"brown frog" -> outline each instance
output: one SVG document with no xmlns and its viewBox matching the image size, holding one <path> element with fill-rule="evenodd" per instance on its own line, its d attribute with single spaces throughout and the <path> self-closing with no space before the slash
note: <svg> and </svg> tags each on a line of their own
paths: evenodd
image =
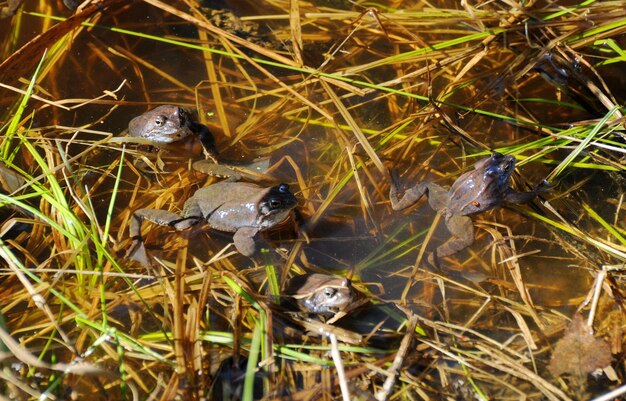
<svg viewBox="0 0 626 401">
<path fill-rule="evenodd" d="M 347 308 L 355 299 L 355 293 L 352 288 L 350 280 L 342 277 L 315 273 L 317 274 L 307 274 L 296 276 L 288 281 L 284 292 L 287 296 L 295 300 L 299 308 L 304 311 L 319 314 L 334 314 Z"/>
<path fill-rule="evenodd" d="M 254 21 L 244 20 L 238 16 L 231 10 L 223 8 L 218 9 L 202 7 L 201 9 L 212 24 L 221 29 L 232 34 L 262 47 L 279 51 L 283 50 L 287 51 L 291 50 L 289 44 L 276 40 L 272 32 L 264 28 Z"/>
<path fill-rule="evenodd" d="M 289 186 L 285 184 L 269 187 L 265 187 L 252 183 L 236 182 L 240 178 L 236 176 L 200 189 L 191 197 L 185 203 L 182 215 L 163 210 L 151 209 L 140 209 L 134 212 L 129 229 L 129 233 L 134 242 L 128 255 L 133 259 L 146 263 L 145 250 L 143 246 L 141 234 L 141 221 L 145 219 L 160 225 L 173 227 L 179 230 L 184 230 L 200 222 L 206 222 L 210 228 L 220 231 L 234 233 L 233 241 L 237 250 L 245 256 L 252 256 L 256 250 L 255 238 L 258 233 L 275 226 L 287 219 L 297 205 L 296 197 L 289 191 Z"/>
<path fill-rule="evenodd" d="M 259 26 L 257 23 L 250 21 L 245 21 L 245 22 L 231 11 L 226 9 L 219 9 L 201 8 L 209 18 L 210 21 L 216 26 L 239 37 L 246 39 L 246 38 L 259 36 Z"/>
<path fill-rule="evenodd" d="M 474 232 L 472 219 L 468 216 L 499 207 L 503 202 L 517 204 L 529 202 L 540 192 L 545 190 L 546 181 L 532 191 L 526 192 L 517 192 L 510 187 L 510 178 L 514 170 L 516 162 L 515 157 L 494 152 L 490 157 L 478 161 L 474 166 L 474 170 L 468 172 L 459 177 L 448 191 L 436 184 L 428 182 L 423 182 L 405 191 L 401 199 L 398 188 L 393 181 L 390 190 L 390 198 L 392 207 L 395 211 L 404 209 L 416 203 L 423 195 L 427 193 L 429 205 L 435 210 L 444 214 L 445 224 L 453 237 L 434 251 L 428 258 L 430 263 L 437 267 L 438 258 L 449 256 L 459 252 L 473 243 L 474 239 Z"/>
<path fill-rule="evenodd" d="M 206 126 L 195 121 L 192 115 L 183 108 L 173 105 L 161 105 L 151 110 L 132 119 L 129 123 L 128 130 L 129 136 L 148 139 L 156 144 L 167 144 L 181 140 L 188 136 L 193 135 L 197 136 L 203 145 L 205 156 L 212 158 L 216 154 L 215 141 L 213 136 Z"/>
<path fill-rule="evenodd" d="M 604 91 L 593 82 L 593 74 L 585 74 L 582 68 L 583 66 L 575 55 L 557 47 L 554 52 L 546 52 L 537 62 L 533 69 L 539 73 L 544 80 L 554 86 L 561 92 L 568 96 L 593 115 L 602 116 L 614 106 L 615 100 L 610 98 L 610 94 L 605 94 Z"/>
</svg>

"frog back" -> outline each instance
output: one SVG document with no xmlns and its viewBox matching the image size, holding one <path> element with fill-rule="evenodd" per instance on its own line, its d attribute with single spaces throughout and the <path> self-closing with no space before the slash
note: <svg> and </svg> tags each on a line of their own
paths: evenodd
<svg viewBox="0 0 626 401">
<path fill-rule="evenodd" d="M 210 227 L 221 231 L 234 232 L 243 227 L 255 227 L 257 223 L 257 219 L 259 214 L 258 207 L 259 202 L 267 192 L 267 188 L 262 188 L 254 184 L 235 182 L 221 182 L 202 188 L 195 193 L 193 197 L 203 216 Z"/>
<path fill-rule="evenodd" d="M 448 200 L 446 208 L 449 214 L 458 215 L 469 215 L 489 210 L 498 207 L 501 203 L 509 187 L 508 183 L 477 170 L 474 170 L 464 174 L 456 180 L 448 192 Z"/>
</svg>

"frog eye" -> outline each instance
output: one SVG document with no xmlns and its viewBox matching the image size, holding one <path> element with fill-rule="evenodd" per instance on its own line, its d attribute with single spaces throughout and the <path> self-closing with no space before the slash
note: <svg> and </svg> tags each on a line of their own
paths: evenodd
<svg viewBox="0 0 626 401">
<path fill-rule="evenodd" d="M 278 199 L 274 198 L 272 199 L 270 199 L 269 204 L 270 208 L 273 209 L 278 209 L 282 206 L 282 202 Z"/>
<path fill-rule="evenodd" d="M 284 194 L 289 193 L 289 186 L 290 185 L 282 183 L 284 184 L 280 184 L 278 187 L 279 192 Z"/>
<path fill-rule="evenodd" d="M 165 125 L 166 121 L 167 121 L 167 117 L 161 115 L 156 116 L 154 123 L 158 127 Z"/>
<path fill-rule="evenodd" d="M 478 208 L 479 206 L 480 208 L 480 204 L 479 202 L 474 200 L 474 201 L 471 202 L 473 206 Z"/>
<path fill-rule="evenodd" d="M 330 288 L 324 288 L 324 295 L 328 298 L 329 298 L 333 297 L 336 293 L 336 289 L 328 287 Z"/>
</svg>

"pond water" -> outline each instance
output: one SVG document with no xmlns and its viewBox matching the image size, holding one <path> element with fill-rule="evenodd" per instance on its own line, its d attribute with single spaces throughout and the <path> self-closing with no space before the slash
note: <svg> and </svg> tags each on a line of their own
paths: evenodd
<svg viewBox="0 0 626 401">
<path fill-rule="evenodd" d="M 424 198 L 409 210 L 392 211 L 389 200 L 389 178 L 379 165 L 397 172 L 403 189 L 428 179 L 446 188 L 492 151 L 515 152 L 519 164 L 512 183 L 517 190 L 532 190 L 576 147 L 540 142 L 569 126 L 586 126 L 579 121 L 601 119 L 605 113 L 566 104 L 577 102 L 574 94 L 543 79 L 539 50 L 554 33 L 540 24 L 530 24 L 525 37 L 520 24 L 508 33 L 438 48 L 436 44 L 482 31 L 482 23 L 497 29 L 504 18 L 487 6 L 463 9 L 456 1 L 435 10 L 427 3 L 390 1 L 373 6 L 347 2 L 299 3 L 303 48 L 296 52 L 289 23 L 289 1 L 203 3 L 205 13 L 229 11 L 241 18 L 242 27 L 223 26 L 253 45 L 236 44 L 231 37 L 207 32 L 148 3 L 138 2 L 110 8 L 96 21 L 97 27 L 82 29 L 42 74 L 35 93 L 72 108 L 68 111 L 30 98 L 23 126 L 50 163 L 62 164 L 57 148 L 74 158 L 58 178 L 76 216 L 88 218 L 72 194 L 94 207 L 96 223 L 103 228 L 115 188 L 108 248 L 123 272 L 144 277 L 134 283 L 145 289 L 133 292 L 121 278 L 109 277 L 103 286 L 84 287 L 77 274 L 59 275 L 67 287 L 81 288 L 85 298 L 70 296 L 93 321 L 102 321 L 100 306 L 89 306 L 90 299 L 105 299 L 111 324 L 128 336 L 156 335 L 140 340 L 162 353 L 167 361 L 143 363 L 128 354 L 125 358 L 142 399 L 167 381 L 187 398 L 203 398 L 197 387 L 208 386 L 221 361 L 231 356 L 233 347 L 246 356 L 256 314 L 222 277 L 236 277 L 258 299 L 266 299 L 268 265 L 276 267 L 279 281 L 295 274 L 318 272 L 350 277 L 359 290 L 381 305 L 355 311 L 338 325 L 365 333 L 387 316 L 399 316 L 379 331 L 396 335 L 387 344 L 397 344 L 404 331 L 397 326 L 403 312 L 380 307 L 397 304 L 422 316 L 428 341 L 441 340 L 444 348 L 465 341 L 465 328 L 492 340 L 512 346 L 511 355 L 534 359 L 537 365 L 519 362 L 558 388 L 546 370 L 550 347 L 559 339 L 567 320 L 584 303 L 601 265 L 624 263 L 624 247 L 614 235 L 623 232 L 624 152 L 586 148 L 584 164 L 567 168 L 530 204 L 503 207 L 474 216 L 475 243 L 440 261 L 439 269 L 428 263 L 428 255 L 451 237 L 443 220 Z M 190 170 L 191 161 L 203 159 L 201 145 L 193 138 L 157 149 L 128 143 L 118 185 L 115 180 L 124 136 L 130 119 L 161 104 L 176 104 L 194 111 L 214 134 L 221 160 L 245 163 L 259 157 L 270 157 L 273 183 L 287 182 L 297 197 L 304 220 L 300 236 L 290 223 L 266 235 L 274 250 L 254 260 L 236 253 L 215 257 L 232 242 L 232 235 L 197 227 L 180 234 L 169 228 L 144 224 L 144 241 L 155 265 L 148 268 L 123 256 L 131 245 L 127 230 L 132 212 L 143 207 L 179 212 L 197 189 L 217 179 Z M 407 362 L 405 380 L 412 380 L 419 397 L 474 397 L 468 386 L 454 387 L 464 374 L 453 358 L 431 347 L 426 360 Z M 512 384 L 506 370 L 472 360 L 458 350 L 458 359 L 465 358 L 480 386 L 495 399 L 526 391 L 527 398 L 576 399 L 575 390 L 555 390 L 517 373 Z M 27 264 L 42 269 L 74 270 L 69 243 L 50 230 L 32 228 L 31 238 L 49 239 L 50 246 L 36 244 L 23 232 L 10 244 Z M 323 397 L 340 394 L 317 364 L 305 368 L 296 382 L 278 380 L 273 369 L 287 366 L 285 355 L 268 372 L 272 397 L 300 392 L 311 382 L 327 380 Z M 0 37 L 17 36 L 4 47 L 5 58 L 53 21 L 25 12 L 0 28 Z M 29 300 L 13 296 L 12 303 L 0 304 L 10 333 L 26 330 L 35 345 L 44 341 L 20 316 Z M 53 294 L 46 297 L 81 353 L 99 333 L 71 325 Z M 375 362 L 377 353 L 364 352 L 345 361 L 356 386 L 369 391 L 380 384 L 356 369 Z M 624 91 L 622 62 L 597 68 L 620 105 Z M 59 5 L 26 1 L 24 11 L 67 17 L 73 13 Z M 200 341 L 193 322 L 200 331 L 231 333 L 242 338 L 224 345 L 214 340 Z M 20 96 L 3 88 L 3 124 L 8 124 Z M 174 8 L 207 24 L 207 18 L 193 1 L 173 3 Z M 104 347 L 93 361 L 117 371 L 114 352 Z M 72 391 L 91 393 L 98 385 L 67 379 Z M 576 49 L 594 62 L 600 50 L 580 43 Z M 155 336 L 186 333 L 183 347 Z M 617 250 L 612 253 L 582 238 L 586 233 Z M 581 64 L 566 76 L 592 76 L 591 70 Z M 33 158 L 22 149 L 15 163 L 34 166 Z M 115 271 L 110 262 L 93 261 L 95 270 Z M 617 306 L 606 294 L 600 308 L 608 312 Z M 570 233 L 557 224 L 565 220 L 584 234 Z M 54 288 L 59 282 L 42 270 L 41 278 Z M 125 391 L 115 380 L 100 384 Z M 20 288 L 10 273 L 4 283 Z M 386 337 L 370 344 L 385 349 Z M 530 336 L 540 345 L 529 352 Z M 188 372 L 205 367 L 201 378 Z M 455 382 L 444 384 L 444 369 Z M 203 354 L 204 362 L 184 359 Z M 172 381 L 178 363 L 178 388 Z M 37 206 L 50 213 L 49 202 Z M 46 319 L 33 316 L 31 326 Z M 614 41 L 624 43 L 623 36 L 615 34 Z M 72 358 L 59 349 L 61 360 Z M 298 67 L 298 52 L 306 67 Z M 615 292 L 619 284 L 605 284 Z M 270 49 L 259 55 L 257 46 Z M 306 339 L 304 345 L 324 340 Z"/>
</svg>

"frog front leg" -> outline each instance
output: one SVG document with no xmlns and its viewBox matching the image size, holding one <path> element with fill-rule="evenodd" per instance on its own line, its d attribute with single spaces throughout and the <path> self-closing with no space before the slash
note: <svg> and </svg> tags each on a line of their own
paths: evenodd
<svg viewBox="0 0 626 401">
<path fill-rule="evenodd" d="M 545 180 L 544 180 L 536 186 L 532 191 L 524 192 L 520 192 L 516 191 L 511 188 L 510 187 L 504 196 L 504 201 L 508 203 L 515 204 L 520 204 L 527 203 L 531 201 L 537 196 L 541 193 L 549 192 L 553 187 Z"/>
<path fill-rule="evenodd" d="M 433 266 L 438 266 L 438 262 L 439 258 L 450 256 L 470 246 L 474 241 L 474 231 L 473 222 L 469 216 L 451 214 L 446 216 L 445 224 L 452 237 L 446 242 L 438 247 L 434 252 L 429 255 L 428 260 Z"/>
<path fill-rule="evenodd" d="M 236 248 L 240 253 L 247 257 L 251 257 L 255 254 L 256 250 L 256 243 L 255 238 L 259 231 L 257 228 L 251 227 L 240 227 L 235 233 L 233 237 L 233 241 Z"/>
</svg>

